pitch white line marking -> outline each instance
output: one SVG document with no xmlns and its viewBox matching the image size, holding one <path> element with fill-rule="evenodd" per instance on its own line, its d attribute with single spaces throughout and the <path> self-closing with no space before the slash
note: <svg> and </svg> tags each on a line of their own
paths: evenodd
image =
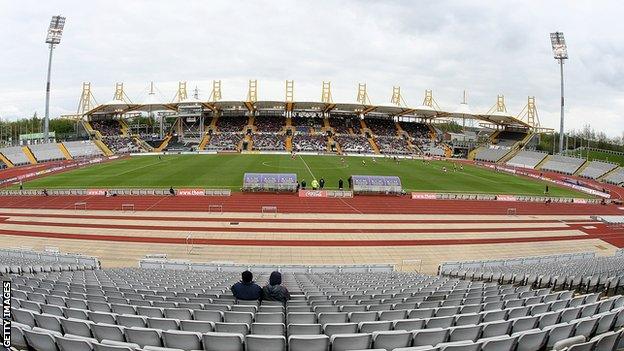
<svg viewBox="0 0 624 351">
<path fill-rule="evenodd" d="M 302 161 L 310 174 L 313 178 L 313 179 L 317 179 L 316 178 L 312 172 L 306 161 L 305 161 L 301 155 L 299 155 L 299 157 Z"/>
</svg>

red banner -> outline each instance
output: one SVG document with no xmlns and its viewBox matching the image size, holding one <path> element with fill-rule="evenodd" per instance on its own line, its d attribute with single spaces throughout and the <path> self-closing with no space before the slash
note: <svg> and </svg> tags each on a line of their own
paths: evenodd
<svg viewBox="0 0 624 351">
<path fill-rule="evenodd" d="M 106 194 L 106 189 L 87 189 L 87 195 L 90 196 L 105 196 Z"/>
<path fill-rule="evenodd" d="M 436 194 L 434 193 L 422 193 L 412 192 L 412 199 L 425 200 L 436 200 L 437 198 Z"/>
<path fill-rule="evenodd" d="M 327 191 L 323 190 L 299 190 L 299 194 L 298 192 L 299 197 L 304 197 L 319 198 L 323 198 L 327 197 Z"/>
<path fill-rule="evenodd" d="M 180 196 L 205 196 L 206 194 L 204 189 L 180 189 L 176 191 L 176 194 Z"/>
</svg>

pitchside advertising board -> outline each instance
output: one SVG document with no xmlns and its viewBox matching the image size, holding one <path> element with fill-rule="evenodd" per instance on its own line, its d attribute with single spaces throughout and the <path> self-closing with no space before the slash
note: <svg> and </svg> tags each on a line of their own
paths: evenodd
<svg viewBox="0 0 624 351">
<path fill-rule="evenodd" d="M 248 191 L 287 191 L 294 192 L 297 187 L 297 175 L 289 173 L 245 173 L 243 181 L 243 190 Z"/>
<path fill-rule="evenodd" d="M 390 194 L 399 194 L 403 191 L 401 181 L 398 176 L 385 176 L 363 175 L 355 175 L 351 176 L 354 193 L 377 193 L 381 194 L 385 193 Z"/>
<path fill-rule="evenodd" d="M 3 327 L 2 334 L 3 338 L 2 343 L 3 348 L 7 350 L 10 348 L 11 344 L 11 282 L 8 277 L 2 276 L 2 313 Z"/>
</svg>

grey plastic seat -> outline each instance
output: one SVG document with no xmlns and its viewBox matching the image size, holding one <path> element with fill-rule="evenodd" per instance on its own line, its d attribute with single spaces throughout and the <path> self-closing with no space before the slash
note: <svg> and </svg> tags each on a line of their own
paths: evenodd
<svg viewBox="0 0 624 351">
<path fill-rule="evenodd" d="M 255 322 L 260 323 L 284 323 L 284 313 L 280 312 L 274 313 L 276 312 L 259 312 L 254 315 Z"/>
<path fill-rule="evenodd" d="M 317 322 L 317 317 L 315 313 L 309 312 L 290 312 L 288 313 L 287 314 L 287 323 L 290 324 L 316 324 Z"/>
<path fill-rule="evenodd" d="M 374 311 L 369 311 L 371 312 L 352 312 L 348 313 L 349 321 L 353 323 L 368 322 L 375 321 L 378 319 L 379 315 L 378 313 Z"/>
<path fill-rule="evenodd" d="M 43 305 L 41 306 L 42 314 L 46 314 L 55 315 L 60 317 L 64 317 L 65 315 L 65 308 L 63 307 L 52 305 Z"/>
<path fill-rule="evenodd" d="M 482 338 L 486 338 L 498 336 L 505 335 L 509 334 L 512 326 L 512 321 L 496 321 L 482 324 Z"/>
<path fill-rule="evenodd" d="M 539 318 L 538 327 L 541 329 L 545 327 L 550 325 L 554 325 L 558 323 L 561 313 L 559 312 L 547 312 L 539 315 L 535 315 Z"/>
<path fill-rule="evenodd" d="M 401 319 L 405 319 L 407 315 L 407 310 L 386 310 L 384 311 L 380 311 L 379 314 L 379 318 L 377 318 L 381 321 L 389 321 Z"/>
<path fill-rule="evenodd" d="M 446 317 L 437 317 L 429 318 L 426 322 L 426 327 L 427 329 L 438 328 L 448 328 L 452 326 L 455 319 L 455 317 L 453 316 L 450 316 Z"/>
<path fill-rule="evenodd" d="M 98 312 L 88 311 L 87 313 L 90 321 L 97 323 L 116 324 L 116 319 L 114 315 L 110 313 L 104 312 Z"/>
<path fill-rule="evenodd" d="M 203 310 L 194 310 L 193 313 L 194 320 L 204 321 L 217 322 L 222 322 L 223 320 L 223 311 Z"/>
<path fill-rule="evenodd" d="M 129 314 L 134 315 L 136 314 L 136 310 L 134 306 L 123 304 L 111 304 L 111 309 L 113 313 L 120 314 Z"/>
<path fill-rule="evenodd" d="M 259 323 L 255 322 L 257 323 L 252 323 L 251 328 L 251 334 L 260 335 L 285 335 L 286 329 L 285 325 L 282 323 Z"/>
<path fill-rule="evenodd" d="M 613 312 L 605 312 L 595 316 L 600 319 L 599 320 L 595 330 L 594 333 L 597 334 L 601 334 L 611 330 L 612 329 L 615 322 L 617 316 L 617 312 L 615 311 L 611 311 Z"/>
<path fill-rule="evenodd" d="M 25 329 L 23 332 L 26 340 L 29 346 L 34 349 L 38 351 L 58 351 L 58 348 L 56 344 L 54 335 L 51 333 L 30 329 L 32 330 Z"/>
<path fill-rule="evenodd" d="M 468 314 L 463 314 L 455 316 L 455 321 L 454 325 L 460 326 L 463 325 L 475 325 L 481 323 L 482 317 L 483 316 L 477 313 L 466 313 Z"/>
<path fill-rule="evenodd" d="M 220 322 L 222 323 L 217 322 L 216 324 L 215 322 L 215 332 L 226 333 L 233 333 L 237 334 L 246 335 L 249 333 L 249 325 L 245 323 L 228 323 Z"/>
<path fill-rule="evenodd" d="M 329 351 L 330 338 L 326 335 L 292 335 L 288 337 L 288 351 Z"/>
<path fill-rule="evenodd" d="M 590 340 L 595 342 L 595 346 L 594 351 L 610 351 L 616 349 L 617 346 L 622 333 L 622 330 L 618 331 L 614 331 L 601 334 L 594 337 Z"/>
<path fill-rule="evenodd" d="M 164 330 L 179 330 L 179 321 L 175 319 L 163 318 L 147 318 L 147 326 L 150 328 Z"/>
<path fill-rule="evenodd" d="M 322 326 L 319 324 L 289 324 L 287 328 L 288 335 L 313 335 L 322 334 Z"/>
<path fill-rule="evenodd" d="M 371 345 L 372 341 L 372 335 L 368 333 L 358 333 L 356 334 L 335 334 L 330 337 L 331 350 L 334 351 L 361 350 L 369 349 Z"/>
<path fill-rule="evenodd" d="M 517 337 L 496 337 L 492 338 L 488 338 L 483 341 L 481 349 L 483 351 L 513 351 L 516 345 Z"/>
<path fill-rule="evenodd" d="M 124 327 L 116 325 L 104 324 L 91 324 L 91 330 L 94 338 L 100 341 L 105 340 L 121 341 L 125 341 Z"/>
<path fill-rule="evenodd" d="M 323 325 L 323 333 L 331 337 L 332 335 L 337 334 L 352 334 L 358 332 L 358 323 L 328 323 Z"/>
<path fill-rule="evenodd" d="M 512 334 L 518 332 L 534 329 L 538 324 L 539 322 L 539 318 L 534 316 L 530 316 L 526 317 L 523 317 L 517 318 L 511 321 L 512 323 L 512 327 L 511 332 Z"/>
<path fill-rule="evenodd" d="M 163 346 L 160 331 L 155 329 L 135 327 L 131 327 L 124 330 L 125 335 L 128 342 L 135 343 L 142 347 L 147 345 L 156 346 Z"/>
<path fill-rule="evenodd" d="M 164 317 L 166 318 L 182 320 L 189 320 L 193 319 L 192 314 L 190 309 L 182 308 L 165 308 L 163 312 L 164 312 Z"/>
<path fill-rule="evenodd" d="M 323 312 L 318 314 L 318 323 L 322 325 L 329 323 L 347 323 L 348 319 L 348 313 L 336 312 Z"/>
<path fill-rule="evenodd" d="M 202 335 L 202 341 L 205 351 L 244 351 L 244 338 L 242 334 L 230 333 L 210 332 Z"/>
<path fill-rule="evenodd" d="M 93 351 L 93 344 L 95 341 L 94 339 L 71 337 L 56 336 L 55 339 L 58 347 L 60 351 Z"/>
<path fill-rule="evenodd" d="M 543 329 L 548 331 L 549 333 L 547 344 L 547 348 L 552 348 L 555 343 L 561 340 L 563 340 L 571 337 L 574 329 L 574 325 L 566 323 L 559 323 L 559 324 L 548 326 Z"/>
<path fill-rule="evenodd" d="M 30 329 L 30 327 L 26 325 L 16 322 L 11 322 L 11 342 L 12 346 L 18 349 L 27 349 L 27 342 L 24 334 L 24 330 Z"/>
<path fill-rule="evenodd" d="M 375 331 L 388 331 L 393 329 L 393 321 L 376 321 L 372 322 L 364 322 L 358 323 L 358 332 L 363 333 L 371 333 Z"/>
<path fill-rule="evenodd" d="M 592 336 L 598 324 L 599 318 L 595 318 L 585 317 L 587 318 L 582 318 L 575 320 L 570 323 L 575 325 L 574 334 L 575 336 L 582 335 L 588 338 Z"/>
<path fill-rule="evenodd" d="M 17 322 L 22 324 L 27 325 L 32 328 L 36 326 L 36 320 L 35 320 L 33 312 L 31 311 L 19 309 L 12 309 L 11 311 L 13 318 L 13 320 Z"/>
<path fill-rule="evenodd" d="M 519 335 L 518 342 L 516 347 L 516 351 L 530 351 L 539 350 L 543 349 L 546 344 L 548 336 L 548 331 L 542 330 L 535 330 L 533 331 L 524 331 Z"/>
<path fill-rule="evenodd" d="M 34 314 L 34 316 L 37 326 L 47 330 L 57 331 L 55 332 L 63 333 L 63 329 L 60 322 L 60 318 L 57 316 L 45 314 Z"/>
<path fill-rule="evenodd" d="M 65 310 L 65 314 L 66 318 L 70 318 L 84 320 L 89 320 L 88 313 L 89 311 L 81 309 L 67 308 Z"/>
<path fill-rule="evenodd" d="M 61 319 L 61 324 L 65 333 L 75 335 L 92 338 L 91 327 L 94 323 L 90 321 L 78 320 L 80 319 L 67 318 L 69 319 Z"/>
<path fill-rule="evenodd" d="M 169 330 L 171 331 L 163 331 L 161 335 L 162 341 L 165 347 L 182 349 L 183 350 L 200 350 L 202 347 L 201 339 L 203 334 L 195 332 L 179 331 Z"/>
<path fill-rule="evenodd" d="M 185 331 L 198 332 L 202 333 L 214 331 L 214 322 L 205 321 L 185 320 L 180 320 L 180 330 Z"/>
<path fill-rule="evenodd" d="M 252 323 L 253 319 L 253 313 L 249 312 L 243 312 L 225 311 L 224 314 L 224 322 L 227 323 L 245 323 L 249 325 Z"/>
<path fill-rule="evenodd" d="M 245 351 L 264 351 L 268 350 L 281 351 L 286 351 L 286 339 L 284 336 L 270 335 L 247 335 L 245 338 Z"/>
<path fill-rule="evenodd" d="M 146 327 L 146 317 L 135 315 L 118 315 L 117 318 L 117 324 L 126 327 Z"/>
<path fill-rule="evenodd" d="M 413 332 L 413 346 L 417 346 L 436 345 L 440 343 L 446 342 L 448 337 L 449 329 L 436 328 L 434 329 L 429 329 L 417 330 Z"/>
<path fill-rule="evenodd" d="M 412 310 L 408 312 L 408 319 L 422 319 L 429 318 L 433 317 L 435 313 L 435 309 L 431 308 L 426 308 L 428 309 L 418 309 Z"/>
<path fill-rule="evenodd" d="M 567 308 L 561 311 L 561 315 L 560 320 L 561 323 L 566 323 L 578 318 L 582 309 L 579 307 L 574 307 L 572 308 Z"/>
<path fill-rule="evenodd" d="M 439 344 L 433 347 L 428 350 L 452 351 L 479 351 L 481 347 L 480 343 L 475 343 L 466 339 L 465 341 L 447 342 Z"/>
<path fill-rule="evenodd" d="M 100 343 L 94 343 L 93 345 L 95 351 L 134 351 L 140 349 L 139 345 L 133 343 L 114 341 L 104 340 Z"/>
<path fill-rule="evenodd" d="M 566 349 L 576 344 L 584 343 L 586 340 L 585 336 L 579 335 L 581 336 L 576 336 L 562 339 L 558 341 L 551 346 L 554 351 L 558 351 Z"/>
<path fill-rule="evenodd" d="M 424 329 L 425 327 L 426 321 L 423 319 L 401 319 L 403 320 L 399 320 L 393 321 L 393 330 L 402 330 L 411 331 L 415 330 Z"/>
<path fill-rule="evenodd" d="M 464 341 L 469 340 L 473 342 L 480 338 L 481 332 L 481 325 L 465 325 L 463 326 L 457 326 L 449 328 L 449 334 L 448 338 L 449 342 Z"/>
<path fill-rule="evenodd" d="M 382 349 L 391 350 L 402 347 L 407 347 L 411 345 L 412 341 L 412 333 L 408 331 L 398 330 L 400 331 L 381 331 L 373 332 L 372 335 L 373 348 L 378 348 Z"/>
</svg>

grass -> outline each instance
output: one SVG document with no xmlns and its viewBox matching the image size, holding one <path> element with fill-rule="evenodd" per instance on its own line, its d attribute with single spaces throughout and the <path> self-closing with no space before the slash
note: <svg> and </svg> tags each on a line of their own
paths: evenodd
<svg viewBox="0 0 624 351">
<path fill-rule="evenodd" d="M 504 173 L 500 173 L 470 165 L 465 165 L 463 170 L 453 171 L 453 164 L 448 161 L 433 161 L 425 164 L 420 160 L 403 160 L 398 164 L 390 159 L 377 158 L 375 163 L 371 158 L 355 157 L 346 157 L 344 163 L 337 156 L 296 156 L 295 160 L 288 155 L 234 155 L 173 155 L 163 156 L 161 160 L 156 156 L 145 156 L 128 158 L 48 176 L 24 183 L 24 188 L 96 188 L 129 187 L 159 188 L 180 187 L 228 188 L 236 191 L 240 189 L 244 172 L 285 173 L 297 173 L 299 181 L 305 179 L 309 185 L 313 178 L 324 178 L 328 189 L 337 189 L 338 178 L 342 178 L 345 182 L 350 175 L 395 175 L 400 177 L 404 188 L 409 191 L 453 192 L 532 195 L 542 195 L 545 187 L 546 183 Z M 589 196 L 570 189 L 549 184 L 550 196 L 585 197 Z M 448 172 L 442 172 L 443 167 L 447 168 Z"/>
<path fill-rule="evenodd" d="M 585 158 L 587 157 L 589 160 L 606 161 L 619 164 L 620 166 L 624 166 L 624 155 L 618 153 L 614 153 L 606 151 L 593 150 L 589 150 L 589 156 L 587 150 L 578 150 L 572 151 L 568 151 L 569 155 L 574 156 Z"/>
</svg>

